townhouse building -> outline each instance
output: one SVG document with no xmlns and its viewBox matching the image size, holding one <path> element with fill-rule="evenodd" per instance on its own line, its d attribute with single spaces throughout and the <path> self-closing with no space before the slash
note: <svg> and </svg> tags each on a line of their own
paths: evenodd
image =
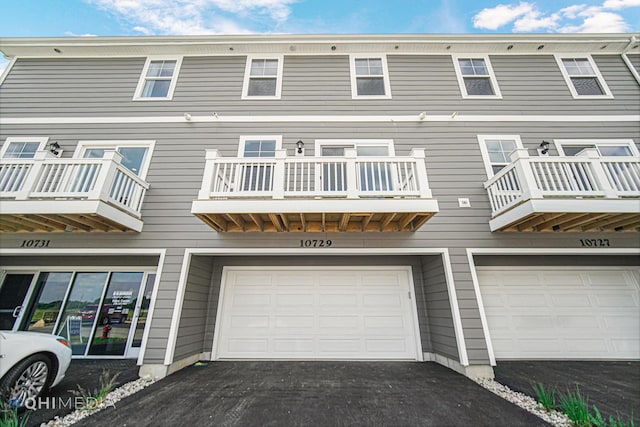
<svg viewBox="0 0 640 427">
<path fill-rule="evenodd" d="M 492 367 L 507 359 L 640 359 L 640 154 L 640 49 L 637 34 L 506 35 L 290 35 L 52 38 L 0 38 L 0 49 L 11 61 L 0 81 L 0 328 L 55 333 L 69 337 L 75 357 L 137 358 L 141 374 L 162 377 L 199 360 L 258 359 L 435 361 L 468 376 L 492 376 Z"/>
</svg>

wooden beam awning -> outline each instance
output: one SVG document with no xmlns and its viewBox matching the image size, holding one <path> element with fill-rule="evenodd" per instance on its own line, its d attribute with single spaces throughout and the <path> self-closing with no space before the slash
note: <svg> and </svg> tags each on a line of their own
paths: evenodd
<svg viewBox="0 0 640 427">
<path fill-rule="evenodd" d="M 533 213 L 522 218 L 514 222 L 509 225 L 494 231 L 517 232 L 636 232 L 640 231 L 640 213 L 570 213 L 562 212 L 552 213 L 546 212 L 544 213 Z"/>
<path fill-rule="evenodd" d="M 191 212 L 217 232 L 412 232 L 417 230 L 439 210 L 436 200 L 410 199 L 378 199 L 372 200 L 307 199 L 303 200 L 236 200 L 194 201 Z"/>
<path fill-rule="evenodd" d="M 100 215 L 86 213 L 88 214 L 0 214 L 0 232 L 80 232 L 119 232 L 136 231 L 131 228 Z"/>
</svg>

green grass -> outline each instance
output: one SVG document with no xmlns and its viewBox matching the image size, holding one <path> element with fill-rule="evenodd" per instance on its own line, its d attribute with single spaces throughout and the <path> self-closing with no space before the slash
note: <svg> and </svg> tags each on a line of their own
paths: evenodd
<svg viewBox="0 0 640 427">
<path fill-rule="evenodd" d="M 576 387 L 575 392 L 569 390 L 561 396 L 560 403 L 560 408 L 569 418 L 576 427 L 592 427 L 592 417 L 589 410 L 588 403 L 588 399 L 587 399 L 581 395 L 579 388 Z"/>
<path fill-rule="evenodd" d="M 75 395 L 82 398 L 85 406 L 81 409 L 90 410 L 95 409 L 97 405 L 103 402 L 106 397 L 113 389 L 116 383 L 119 372 L 111 376 L 107 370 L 103 370 L 99 380 L 99 384 L 98 388 L 92 391 L 85 389 L 78 385 L 77 390 L 72 392 Z"/>
<path fill-rule="evenodd" d="M 544 409 L 548 412 L 555 410 L 558 406 L 556 400 L 556 392 L 555 388 L 550 390 L 546 389 L 543 384 L 540 383 L 533 385 L 534 393 L 535 391 L 537 401 L 541 404 Z"/>
<path fill-rule="evenodd" d="M 30 412 L 26 411 L 20 416 L 17 408 L 12 407 L 9 402 L 2 398 L 0 401 L 0 427 L 26 427 L 28 423 Z"/>
</svg>

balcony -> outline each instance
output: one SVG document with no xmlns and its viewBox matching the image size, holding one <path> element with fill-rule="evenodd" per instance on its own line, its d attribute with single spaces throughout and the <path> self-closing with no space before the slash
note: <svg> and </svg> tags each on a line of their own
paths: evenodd
<svg viewBox="0 0 640 427">
<path fill-rule="evenodd" d="M 58 159 L 46 152 L 38 152 L 34 159 L 3 159 L 0 163 L 0 232 L 62 232 L 66 231 L 93 232 L 110 232 L 141 231 L 143 225 L 140 212 L 144 196 L 149 185 L 128 169 L 120 164 L 121 158 L 120 154 L 114 151 L 106 153 L 103 159 Z"/>
<path fill-rule="evenodd" d="M 548 232 L 552 231 L 581 232 L 621 231 L 626 232 L 638 231 L 640 227 L 640 160 L 636 157 L 615 157 L 601 158 L 595 149 L 587 149 L 576 157 L 529 157 L 527 149 L 518 149 L 511 154 L 512 162 L 484 184 L 488 192 L 493 212 L 490 227 L 492 231 L 531 231 Z"/>
<path fill-rule="evenodd" d="M 203 183 L 197 199 L 192 206 L 192 213 L 218 232 L 414 232 L 439 210 L 437 201 L 433 199 L 428 185 L 423 149 L 414 149 L 408 157 L 357 157 L 355 149 L 346 149 L 344 157 L 286 157 L 286 150 L 277 150 L 274 158 L 225 158 L 220 156 L 217 150 L 207 150 Z"/>
</svg>

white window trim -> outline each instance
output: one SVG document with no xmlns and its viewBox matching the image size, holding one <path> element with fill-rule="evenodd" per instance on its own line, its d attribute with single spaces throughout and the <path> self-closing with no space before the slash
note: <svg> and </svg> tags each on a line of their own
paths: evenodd
<svg viewBox="0 0 640 427">
<path fill-rule="evenodd" d="M 635 67 L 633 63 L 629 57 L 628 54 L 625 53 L 621 55 L 623 60 L 627 66 L 629 70 L 635 79 L 638 84 L 640 84 L 640 75 L 639 70 Z"/>
<path fill-rule="evenodd" d="M 565 156 L 564 146 L 593 144 L 596 145 L 627 145 L 630 149 L 633 157 L 640 157 L 640 153 L 633 140 L 631 139 L 555 139 L 554 143 L 557 149 L 559 156 Z"/>
<path fill-rule="evenodd" d="M 613 98 L 613 95 L 604 79 L 591 55 L 560 55 L 556 54 L 554 56 L 565 81 L 574 99 L 594 99 Z M 602 95 L 579 95 L 576 90 L 571 79 L 571 77 L 568 73 L 562 61 L 564 59 L 587 59 L 595 74 L 594 74 L 604 92 Z"/>
<path fill-rule="evenodd" d="M 243 82 L 242 95 L 241 99 L 253 100 L 274 99 L 281 99 L 282 84 L 283 78 L 283 71 L 284 55 L 247 55 L 244 78 Z M 277 59 L 278 63 L 276 79 L 276 91 L 274 96 L 249 96 L 248 94 L 252 60 L 262 60 L 260 59 L 270 60 Z"/>
<path fill-rule="evenodd" d="M 395 156 L 394 140 L 390 139 L 391 140 L 356 139 L 317 139 L 314 146 L 315 157 L 321 157 L 321 148 L 324 146 L 341 146 L 353 144 L 354 146 L 361 145 L 365 145 L 384 146 L 388 147 L 390 157 Z"/>
<path fill-rule="evenodd" d="M 149 56 L 146 60 L 139 79 L 133 98 L 134 101 L 161 101 L 172 100 L 183 58 L 182 56 Z M 166 97 L 142 97 L 142 93 L 146 80 L 148 69 L 152 61 L 161 61 L 159 60 L 172 61 L 176 60 L 176 63 L 168 92 Z"/>
<path fill-rule="evenodd" d="M 237 158 L 244 158 L 244 153 L 246 141 L 259 140 L 276 140 L 276 150 L 282 149 L 282 135 L 242 135 L 239 137 L 238 154 Z"/>
<path fill-rule="evenodd" d="M 37 142 L 40 144 L 37 151 L 41 151 L 45 149 L 49 139 L 49 137 L 7 137 L 4 143 L 0 149 L 0 159 L 4 159 L 4 156 L 10 144 L 14 142 Z"/>
<path fill-rule="evenodd" d="M 118 148 L 119 147 L 141 147 L 145 146 L 148 147 L 147 155 L 141 167 L 141 170 L 138 176 L 145 181 L 155 146 L 155 140 L 85 140 L 83 141 L 79 141 L 74 152 L 73 157 L 74 159 L 82 158 L 87 148 L 108 147 Z"/>
<path fill-rule="evenodd" d="M 516 148 L 520 149 L 524 148 L 521 140 L 520 135 L 476 135 L 480 146 L 480 149 L 485 167 L 486 172 L 489 179 L 494 176 L 493 167 L 487 148 L 486 144 L 486 140 L 495 139 L 508 139 L 516 141 Z"/>
<path fill-rule="evenodd" d="M 357 55 L 351 54 L 349 58 L 350 62 L 350 73 L 351 85 L 352 99 L 391 99 L 392 97 L 391 92 L 390 79 L 387 62 L 387 56 L 384 54 L 359 54 Z M 383 71 L 383 81 L 385 93 L 384 95 L 358 95 L 357 90 L 357 80 L 355 62 L 356 59 L 381 59 Z"/>
<path fill-rule="evenodd" d="M 493 69 L 488 55 L 481 55 L 469 54 L 467 55 L 452 55 L 452 60 L 461 92 L 463 98 L 468 99 L 502 99 L 502 95 Z M 489 78 L 495 95 L 469 95 L 467 92 L 459 62 L 460 59 L 483 59 L 489 73 Z"/>
</svg>

